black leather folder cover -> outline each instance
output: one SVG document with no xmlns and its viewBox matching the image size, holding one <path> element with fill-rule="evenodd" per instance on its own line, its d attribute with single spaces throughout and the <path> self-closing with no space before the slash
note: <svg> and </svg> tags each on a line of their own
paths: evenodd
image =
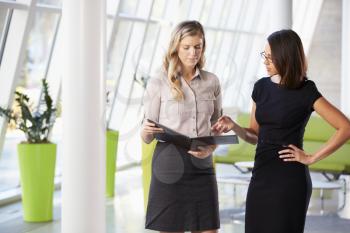
<svg viewBox="0 0 350 233">
<path fill-rule="evenodd" d="M 153 123 L 158 127 L 163 129 L 165 133 L 159 133 L 155 134 L 155 138 L 159 141 L 169 142 L 174 143 L 174 144 L 185 148 L 189 150 L 198 150 L 198 146 L 216 145 L 229 144 L 237 144 L 239 143 L 237 135 L 231 135 L 213 136 L 209 136 L 195 137 L 191 138 L 187 136 L 173 130 L 157 122 L 148 119 L 149 122 Z"/>
</svg>

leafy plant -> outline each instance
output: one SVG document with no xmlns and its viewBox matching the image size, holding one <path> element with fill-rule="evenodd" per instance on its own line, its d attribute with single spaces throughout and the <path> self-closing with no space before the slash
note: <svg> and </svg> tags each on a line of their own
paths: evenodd
<svg viewBox="0 0 350 233">
<path fill-rule="evenodd" d="M 43 89 L 43 93 L 40 100 L 38 108 L 34 112 L 30 108 L 30 100 L 28 96 L 20 92 L 16 91 L 15 94 L 15 100 L 18 105 L 20 109 L 20 113 L 16 113 L 13 109 L 5 109 L 0 107 L 0 115 L 6 118 L 9 123 L 13 121 L 18 129 L 24 132 L 26 138 L 28 143 L 48 143 L 48 137 L 51 129 L 54 123 L 55 119 L 56 108 L 53 107 L 53 103 L 52 99 L 49 94 L 48 90 L 49 88 L 46 79 L 42 80 Z"/>
</svg>

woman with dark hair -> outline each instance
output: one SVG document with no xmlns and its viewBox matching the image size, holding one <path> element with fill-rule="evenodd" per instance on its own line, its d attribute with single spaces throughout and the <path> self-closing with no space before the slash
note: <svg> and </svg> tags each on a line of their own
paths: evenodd
<svg viewBox="0 0 350 233">
<path fill-rule="evenodd" d="M 164 59 L 161 72 L 149 80 L 144 99 L 145 118 L 141 133 L 141 137 L 145 143 L 150 143 L 154 138 L 154 134 L 161 132 L 161 128 L 155 127 L 154 123 L 148 122 L 147 119 L 158 122 L 174 130 L 191 137 L 211 135 L 211 127 L 221 115 L 221 90 L 218 78 L 213 74 L 203 70 L 204 63 L 205 37 L 202 25 L 196 21 L 185 21 L 176 26 L 171 36 L 170 43 Z M 190 231 L 198 233 L 216 233 L 220 226 L 219 218 L 217 186 L 215 172 L 213 166 L 212 153 L 216 146 L 206 146 L 197 151 L 189 151 L 172 143 L 164 142 L 157 142 L 152 161 L 152 173 L 146 218 L 146 228 L 163 232 L 179 232 Z"/>
<path fill-rule="evenodd" d="M 303 233 L 305 220 L 312 189 L 308 166 L 328 156 L 344 144 L 350 137 L 350 122 L 341 112 L 324 98 L 317 89 L 314 82 L 306 78 L 307 65 L 301 40 L 293 30 L 282 30 L 273 33 L 267 38 L 268 42 L 265 47 L 265 51 L 261 53 L 269 77 L 262 78 L 255 83 L 252 95 L 253 103 L 249 128 L 243 128 L 226 116 L 221 117 L 211 130 L 220 133 L 232 130 L 245 141 L 257 145 L 254 166 L 251 180 L 248 190 L 246 202 L 245 233 Z M 324 146 L 314 153 L 303 151 L 303 136 L 305 127 L 313 110 L 317 113 L 336 129 L 336 133 Z"/>
</svg>

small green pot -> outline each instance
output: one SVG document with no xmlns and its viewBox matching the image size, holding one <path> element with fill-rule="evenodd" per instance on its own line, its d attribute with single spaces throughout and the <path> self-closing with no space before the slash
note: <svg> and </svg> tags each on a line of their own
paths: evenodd
<svg viewBox="0 0 350 233">
<path fill-rule="evenodd" d="M 118 131 L 108 130 L 107 129 L 106 136 L 106 155 L 107 153 L 106 160 L 106 196 L 109 197 L 114 197 L 115 183 L 116 163 L 117 156 L 118 138 L 119 134 Z"/>
<path fill-rule="evenodd" d="M 54 181 L 55 172 L 56 152 L 56 144 L 47 143 L 45 144 L 32 144 L 22 143 L 18 145 L 18 151 L 22 194 L 23 216 L 25 221 L 32 222 L 40 222 L 51 221 L 53 217 L 53 203 Z"/>
<path fill-rule="evenodd" d="M 153 155 L 157 142 L 157 140 L 153 140 L 153 142 L 149 144 L 142 142 L 142 159 L 141 163 L 142 171 L 142 181 L 143 185 L 144 201 L 144 208 L 146 212 L 148 201 L 149 191 L 150 187 L 152 170 L 152 161 Z"/>
</svg>

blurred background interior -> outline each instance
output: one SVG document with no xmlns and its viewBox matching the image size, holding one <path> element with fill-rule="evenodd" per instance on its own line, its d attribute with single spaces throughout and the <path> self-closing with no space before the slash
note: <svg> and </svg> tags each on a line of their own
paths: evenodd
<svg viewBox="0 0 350 233">
<path fill-rule="evenodd" d="M 106 220 L 107 232 L 148 232 L 144 227 L 144 196 L 147 189 L 145 166 L 146 161 L 139 133 L 142 116 L 142 99 L 148 79 L 160 68 L 173 25 L 183 20 L 192 19 L 200 21 L 205 29 L 207 44 L 205 69 L 216 74 L 222 85 L 224 113 L 236 118 L 249 112 L 251 105 L 251 93 L 254 81 L 266 75 L 260 53 L 264 48 L 267 36 L 280 25 L 281 15 L 290 15 L 289 26 L 301 36 L 308 61 L 308 77 L 315 81 L 321 93 L 349 116 L 349 90 L 350 48 L 347 44 L 350 40 L 350 1 L 346 0 L 157 0 L 106 0 L 107 15 L 106 26 L 107 63 L 106 80 L 107 98 L 106 115 L 108 128 L 118 132 L 118 140 L 114 194 L 106 199 Z M 26 93 L 32 101 L 31 108 L 36 108 L 42 95 L 41 79 L 47 79 L 50 93 L 57 111 L 55 123 L 50 135 L 50 140 L 57 144 L 53 221 L 43 223 L 30 223 L 23 221 L 19 167 L 16 146 L 25 139 L 23 133 L 0 117 L 0 233 L 35 232 L 61 232 L 62 119 L 61 88 L 62 72 L 61 51 L 62 37 L 61 22 L 62 0 L 0 0 L 0 107 L 15 106 L 13 94 L 14 89 Z M 311 170 L 314 184 L 313 194 L 308 213 L 306 228 L 306 233 L 346 233 L 350 226 L 349 163 L 344 165 L 342 159 L 340 164 L 347 168 L 335 169 L 319 166 Z M 251 148 L 245 149 L 243 145 L 221 146 L 216 151 L 216 166 L 219 188 L 221 232 L 244 233 L 244 204 L 250 173 L 250 162 L 254 152 Z M 230 156 L 244 153 L 248 156 L 238 160 Z M 350 150 L 348 146 L 346 153 L 350 161 Z"/>
</svg>

